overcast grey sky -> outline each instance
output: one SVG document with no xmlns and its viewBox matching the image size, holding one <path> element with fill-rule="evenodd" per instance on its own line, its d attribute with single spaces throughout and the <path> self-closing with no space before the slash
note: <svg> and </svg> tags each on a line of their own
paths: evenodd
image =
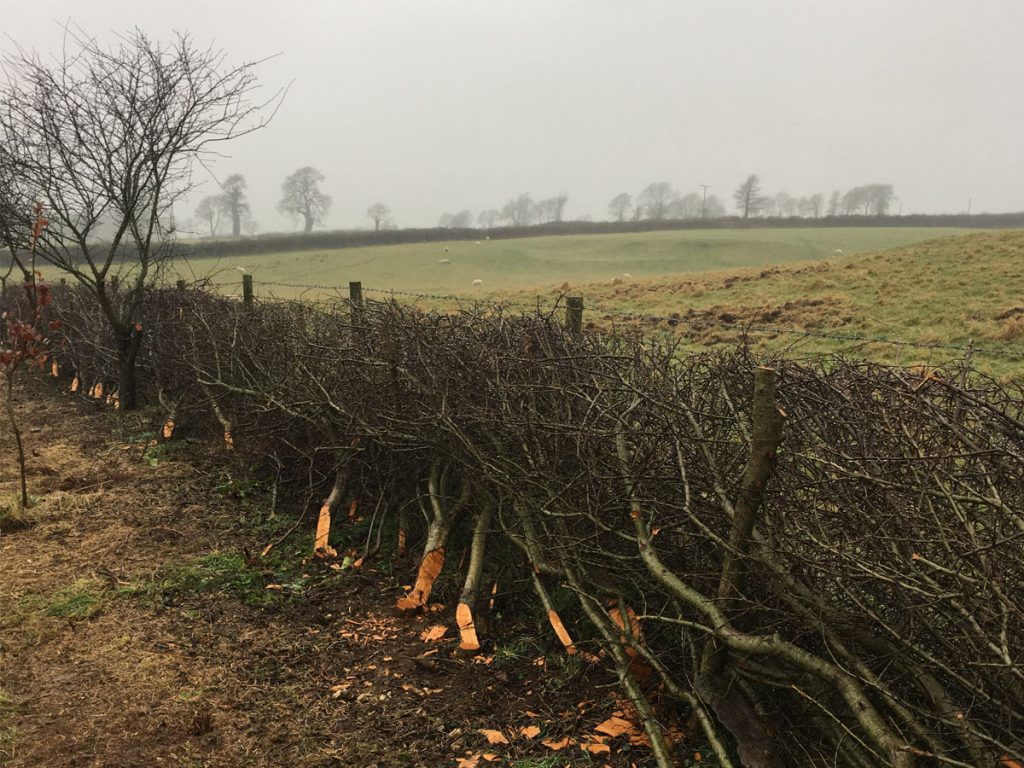
<svg viewBox="0 0 1024 768">
<path fill-rule="evenodd" d="M 261 81 L 271 90 L 295 80 L 277 118 L 267 129 L 234 143 L 214 170 L 221 177 L 239 171 L 248 179 L 253 215 L 263 231 L 292 228 L 275 210 L 283 177 L 299 166 L 316 165 L 327 175 L 325 190 L 334 197 L 328 227 L 366 226 L 365 209 L 377 200 L 389 204 L 399 226 L 434 226 L 443 211 L 489 209 L 524 191 L 539 197 L 568 193 L 567 215 L 605 218 L 608 200 L 621 191 L 635 194 L 650 181 L 669 180 L 684 194 L 707 184 L 732 207 L 731 193 L 746 174 L 758 172 L 768 193 L 784 190 L 795 196 L 877 182 L 892 182 L 906 212 L 962 212 L 973 197 L 973 211 L 1024 210 L 1024 42 L 1024 0 L 629 0 L 372 0 L 277 1 L 0 0 L 0 28 L 5 52 L 14 40 L 44 52 L 58 49 L 67 19 L 99 37 L 137 25 L 158 38 L 178 29 L 225 49 L 233 62 L 281 53 L 261 67 Z"/>
</svg>

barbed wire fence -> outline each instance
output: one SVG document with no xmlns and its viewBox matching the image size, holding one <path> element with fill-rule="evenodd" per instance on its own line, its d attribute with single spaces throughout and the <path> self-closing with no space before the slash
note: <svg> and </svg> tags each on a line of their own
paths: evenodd
<svg viewBox="0 0 1024 768">
<path fill-rule="evenodd" d="M 1013 362 L 1024 362 L 1024 351 L 978 345 L 970 341 L 966 344 L 933 342 L 840 330 L 828 331 L 769 323 L 739 322 L 704 316 L 688 316 L 682 313 L 662 314 L 624 310 L 600 305 L 583 304 L 584 298 L 561 293 L 554 301 L 538 296 L 534 302 L 506 299 L 497 300 L 479 296 L 407 291 L 390 288 L 366 287 L 355 281 L 349 285 L 347 299 L 353 302 L 352 285 L 359 286 L 360 294 L 372 294 L 388 299 L 411 299 L 419 301 L 445 302 L 459 306 L 485 306 L 502 310 L 516 310 L 546 314 L 564 310 L 568 312 L 567 322 L 581 322 L 583 317 L 573 318 L 568 305 L 570 299 L 580 302 L 579 309 L 599 314 L 605 319 L 619 320 L 625 323 L 663 324 L 674 330 L 682 326 L 695 330 L 721 329 L 735 332 L 742 336 L 789 336 L 796 342 L 807 339 L 835 342 L 854 346 L 877 345 L 929 352 L 946 352 L 958 358 L 970 358 L 976 355 Z M 345 300 L 347 289 L 334 285 L 261 281 L 259 285 L 271 288 L 324 292 Z"/>
</svg>

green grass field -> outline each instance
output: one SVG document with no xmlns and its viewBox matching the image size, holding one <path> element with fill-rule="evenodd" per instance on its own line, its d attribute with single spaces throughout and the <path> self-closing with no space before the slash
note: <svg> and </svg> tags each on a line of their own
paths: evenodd
<svg viewBox="0 0 1024 768">
<path fill-rule="evenodd" d="M 786 351 L 790 357 L 836 352 L 903 365 L 939 365 L 963 354 L 955 350 L 931 349 L 820 336 L 860 335 L 936 345 L 975 346 L 973 361 L 982 370 L 1000 377 L 1020 378 L 1024 372 L 1024 231 L 984 232 L 948 229 L 864 229 L 787 229 L 678 231 L 635 234 L 548 237 L 475 243 L 466 241 L 263 255 L 177 264 L 184 276 L 208 275 L 227 292 L 240 292 L 240 266 L 254 274 L 257 296 L 323 298 L 338 292 L 274 286 L 278 283 L 336 286 L 343 296 L 349 280 L 361 280 L 365 287 L 552 306 L 567 292 L 585 297 L 587 323 L 602 329 L 616 325 L 679 338 L 686 348 L 735 343 L 743 334 L 736 326 L 756 329 L 747 337 L 757 348 Z M 451 309 L 455 303 L 425 300 L 420 305 Z M 484 285 L 471 287 L 477 277 Z"/>
<path fill-rule="evenodd" d="M 1024 230 L 948 236 L 874 253 L 744 269 L 575 286 L 573 292 L 583 296 L 587 307 L 585 318 L 601 327 L 617 325 L 638 328 L 649 334 L 673 334 L 692 347 L 734 342 L 742 332 L 724 324 L 764 328 L 783 328 L 828 335 L 859 335 L 942 345 L 975 346 L 973 361 L 980 369 L 1001 377 L 1020 378 L 1024 373 Z M 902 365 L 937 365 L 962 355 L 957 351 L 758 331 L 749 338 L 764 349 L 787 349 L 790 356 L 842 351 L 849 355 Z M 535 291 L 509 292 L 512 300 L 537 302 Z M 559 291 L 542 293 L 541 304 L 557 301 Z"/>
<path fill-rule="evenodd" d="M 368 288 L 474 296 L 521 289 L 543 290 L 568 285 L 608 281 L 627 273 L 636 279 L 683 272 L 700 272 L 826 258 L 841 248 L 847 255 L 884 249 L 967 230 L 924 228 L 899 228 L 689 230 L 626 234 L 545 237 L 486 241 L 459 241 L 265 254 L 176 262 L 176 269 L 183 277 L 210 276 L 230 291 L 241 285 L 240 266 L 254 275 L 257 294 L 294 298 L 304 291 L 273 286 L 277 283 L 347 287 L 348 281 L 360 281 Z M 483 287 L 474 289 L 472 282 L 480 278 Z M 324 292 L 313 291 L 303 294 L 315 296 Z M 451 264 L 438 263 L 447 257 Z"/>
</svg>

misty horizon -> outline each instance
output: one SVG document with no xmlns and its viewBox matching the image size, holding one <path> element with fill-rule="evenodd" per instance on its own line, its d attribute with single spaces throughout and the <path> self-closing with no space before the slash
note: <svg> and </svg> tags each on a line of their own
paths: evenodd
<svg viewBox="0 0 1024 768">
<path fill-rule="evenodd" d="M 119 0 L 82 6 L 63 0 L 28 6 L 0 0 L 4 54 L 17 44 L 49 56 L 59 51 L 67 21 L 106 43 L 133 25 L 164 41 L 176 30 L 191 34 L 198 45 L 222 48 L 230 64 L 272 56 L 256 69 L 266 95 L 289 88 L 279 112 L 267 128 L 224 146 L 227 156 L 195 172 L 199 187 L 176 216 L 187 221 L 202 196 L 218 193 L 217 182 L 236 172 L 246 177 L 251 212 L 260 233 L 300 228 L 276 211 L 284 178 L 301 166 L 316 166 L 326 177 L 320 188 L 334 201 L 320 229 L 372 228 L 366 208 L 383 201 L 399 227 L 436 227 L 443 213 L 492 209 L 526 192 L 536 200 L 567 194 L 564 218 L 606 220 L 609 201 L 621 192 L 635 196 L 651 182 L 668 181 L 681 195 L 702 193 L 702 184 L 734 214 L 733 190 L 751 173 L 759 173 L 765 194 L 785 192 L 796 198 L 875 183 L 892 184 L 901 213 L 1005 212 L 1024 209 L 1017 179 L 1024 170 L 1018 136 L 1023 109 L 1011 96 L 1024 74 L 1024 55 L 1015 38 L 1024 21 L 1024 5 L 998 0 L 972 6 L 947 0 L 893 4 L 873 0 L 850 7 L 794 0 L 767 5 L 750 2 L 639 3 L 624 7 L 607 3 L 311 3 L 298 14 L 275 3 L 178 3 L 172 8 L 130 5 Z"/>
</svg>

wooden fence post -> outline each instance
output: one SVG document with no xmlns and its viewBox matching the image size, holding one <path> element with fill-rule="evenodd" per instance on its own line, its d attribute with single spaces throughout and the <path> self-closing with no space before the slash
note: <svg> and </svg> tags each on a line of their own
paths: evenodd
<svg viewBox="0 0 1024 768">
<path fill-rule="evenodd" d="M 567 297 L 566 302 L 566 326 L 570 333 L 577 337 L 581 336 L 582 332 L 583 301 L 583 297 Z"/>
<path fill-rule="evenodd" d="M 253 278 L 251 274 L 245 273 L 247 274 L 243 274 L 243 304 L 248 307 L 253 305 Z"/>
<path fill-rule="evenodd" d="M 363 299 L 361 281 L 349 281 L 349 287 L 350 303 L 351 307 L 350 322 L 353 327 L 362 322 L 362 307 Z"/>
</svg>

